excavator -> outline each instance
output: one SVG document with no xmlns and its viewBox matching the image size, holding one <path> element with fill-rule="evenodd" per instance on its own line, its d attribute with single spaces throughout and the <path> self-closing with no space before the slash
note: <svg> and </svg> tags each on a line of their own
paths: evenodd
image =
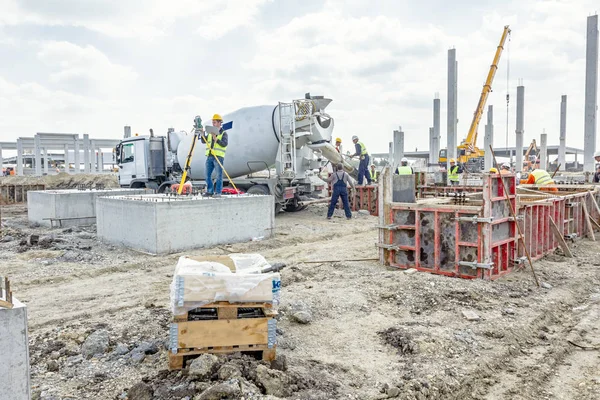
<svg viewBox="0 0 600 400">
<path fill-rule="evenodd" d="M 507 24 L 504 29 L 485 83 L 466 138 L 461 143 L 457 148 L 457 161 L 465 167 L 468 172 L 479 172 L 484 169 L 484 149 L 479 149 L 476 145 L 478 133 L 477 132 L 489 94 L 492 90 L 491 86 L 498 68 L 498 64 L 507 38 L 511 31 Z M 447 164 L 447 149 L 441 149 L 439 153 L 439 165 L 445 167 Z"/>
</svg>

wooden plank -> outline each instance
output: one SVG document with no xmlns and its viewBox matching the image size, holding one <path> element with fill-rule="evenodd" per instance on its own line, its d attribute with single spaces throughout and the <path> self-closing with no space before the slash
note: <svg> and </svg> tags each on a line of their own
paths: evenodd
<svg viewBox="0 0 600 400">
<path fill-rule="evenodd" d="M 584 200 L 581 202 L 584 213 L 584 216 L 588 230 L 587 229 L 587 234 L 589 238 L 594 241 L 597 239 L 595 239 L 594 230 L 592 224 L 590 221 L 591 217 L 588 211 L 585 199 L 581 199 Z"/>
<path fill-rule="evenodd" d="M 13 304 L 7 301 L 0 299 L 0 307 L 3 307 L 8 309 L 12 309 L 14 307 Z"/>
<path fill-rule="evenodd" d="M 549 218 L 551 228 L 561 248 L 566 256 L 573 259 L 573 255 L 568 246 L 563 236 L 560 232 L 557 226 L 552 217 Z"/>
<path fill-rule="evenodd" d="M 589 192 L 589 195 L 591 199 L 592 204 L 593 204 L 596 211 L 599 216 L 600 216 L 600 208 L 597 202 L 596 201 L 594 196 L 592 192 Z"/>
<path fill-rule="evenodd" d="M 227 320 L 232 319 L 237 319 L 238 317 L 238 308 L 226 307 L 218 307 L 217 310 L 218 319 L 222 320 L 225 319 Z"/>
<path fill-rule="evenodd" d="M 247 319 L 227 319 L 203 321 L 190 321 L 177 323 L 178 335 L 178 348 L 198 348 L 222 346 L 259 344 L 268 344 L 268 324 L 269 318 L 249 318 Z"/>
<path fill-rule="evenodd" d="M 599 229 L 600 231 L 600 224 L 591 217 L 591 216 L 590 214 L 589 219 L 595 227 Z"/>
</svg>

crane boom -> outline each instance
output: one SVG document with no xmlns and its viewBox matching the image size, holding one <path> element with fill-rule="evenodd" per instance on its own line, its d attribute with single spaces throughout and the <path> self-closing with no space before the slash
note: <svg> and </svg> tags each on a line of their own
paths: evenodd
<svg viewBox="0 0 600 400">
<path fill-rule="evenodd" d="M 471 124 L 466 138 L 463 142 L 460 147 L 470 150 L 472 152 L 476 150 L 477 133 L 478 127 L 484 111 L 488 96 L 491 91 L 491 86 L 496 72 L 498 68 L 498 65 L 504 46 L 507 37 L 511 32 L 508 25 L 506 25 L 496 52 L 485 83 Z"/>
</svg>

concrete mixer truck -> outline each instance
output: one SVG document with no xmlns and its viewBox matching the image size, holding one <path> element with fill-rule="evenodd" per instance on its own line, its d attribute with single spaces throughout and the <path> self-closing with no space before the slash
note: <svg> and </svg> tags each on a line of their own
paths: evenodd
<svg viewBox="0 0 600 400">
<path fill-rule="evenodd" d="M 229 140 L 224 166 L 236 187 L 253 194 L 270 194 L 274 196 L 277 207 L 290 211 L 298 210 L 306 200 L 316 197 L 325 186 L 325 182 L 318 177 L 317 170 L 328 160 L 334 164 L 342 163 L 347 171 L 355 174 L 355 168 L 342 157 L 331 143 L 334 121 L 324 110 L 333 100 L 322 97 L 306 94 L 304 99 L 279 104 L 243 108 L 223 116 L 223 128 L 228 131 Z M 178 183 L 190 149 L 194 133 L 169 129 L 166 136 L 139 136 L 127 137 L 115 148 L 119 167 L 119 182 L 122 187 L 138 188 L 143 187 L 155 189 L 159 194 L 167 191 L 171 185 Z M 194 187 L 204 187 L 206 178 L 204 146 L 196 146 L 188 174 Z"/>
</svg>

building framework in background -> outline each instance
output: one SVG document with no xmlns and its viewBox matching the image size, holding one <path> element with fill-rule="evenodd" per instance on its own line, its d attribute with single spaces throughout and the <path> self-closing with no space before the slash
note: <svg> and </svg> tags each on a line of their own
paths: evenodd
<svg viewBox="0 0 600 400">
<path fill-rule="evenodd" d="M 0 165 L 14 168 L 16 175 L 33 175 L 40 176 L 58 172 L 79 173 L 102 173 L 108 168 L 112 170 L 116 163 L 114 148 L 119 143 L 120 139 L 98 139 L 90 138 L 88 134 L 66 133 L 36 133 L 35 137 L 20 137 L 14 142 L 0 142 Z M 16 156 L 4 159 L 3 150 L 12 150 L 17 152 Z"/>
</svg>

